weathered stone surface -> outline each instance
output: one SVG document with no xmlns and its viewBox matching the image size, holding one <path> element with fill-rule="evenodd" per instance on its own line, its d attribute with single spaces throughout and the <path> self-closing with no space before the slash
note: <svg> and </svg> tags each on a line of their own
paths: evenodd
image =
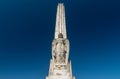
<svg viewBox="0 0 120 79">
<path fill-rule="evenodd" d="M 61 3 L 59 3 L 57 9 L 56 22 L 55 35 L 54 39 L 52 43 L 52 58 L 50 62 L 49 74 L 48 75 L 46 78 L 47 79 L 74 79 L 76 78 L 72 76 L 72 72 L 71 63 L 69 60 L 69 48 L 70 48 L 69 44 L 69 40 L 67 39 L 66 28 L 65 16 L 65 12 L 64 5 Z"/>
</svg>

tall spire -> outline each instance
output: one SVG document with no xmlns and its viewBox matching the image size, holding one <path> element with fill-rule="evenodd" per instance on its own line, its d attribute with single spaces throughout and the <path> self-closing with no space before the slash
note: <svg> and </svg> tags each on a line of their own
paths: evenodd
<svg viewBox="0 0 120 79">
<path fill-rule="evenodd" d="M 59 3 L 57 8 L 56 23 L 55 32 L 55 36 L 52 43 L 52 58 L 50 62 L 49 74 L 48 75 L 46 78 L 47 79 L 74 79 L 76 78 L 72 76 L 72 74 L 71 61 L 69 59 L 69 50 L 70 46 L 69 41 L 67 38 L 66 32 L 65 15 L 65 11 L 63 3 Z"/>
<path fill-rule="evenodd" d="M 66 27 L 65 14 L 65 9 L 63 3 L 59 3 L 57 7 L 57 13 L 56 18 L 56 22 L 55 35 L 54 39 L 55 37 L 55 39 L 58 38 L 58 35 L 61 34 L 63 35 L 63 38 L 67 38 L 66 31 Z"/>
</svg>

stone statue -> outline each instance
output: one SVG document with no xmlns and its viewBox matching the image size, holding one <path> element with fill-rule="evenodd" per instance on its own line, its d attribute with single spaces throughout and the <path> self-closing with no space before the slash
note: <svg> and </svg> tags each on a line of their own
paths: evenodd
<svg viewBox="0 0 120 79">
<path fill-rule="evenodd" d="M 54 39 L 52 45 L 52 49 L 53 57 L 54 61 L 58 64 L 64 64 L 68 61 L 65 61 L 68 59 L 69 45 L 69 41 L 66 39 L 64 39 L 62 34 L 61 32 L 58 36 L 58 39 Z"/>
</svg>

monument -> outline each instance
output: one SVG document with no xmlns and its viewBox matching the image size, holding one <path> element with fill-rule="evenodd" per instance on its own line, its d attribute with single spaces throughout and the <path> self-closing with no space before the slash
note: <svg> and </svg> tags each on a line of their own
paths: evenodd
<svg viewBox="0 0 120 79">
<path fill-rule="evenodd" d="M 54 38 L 52 44 L 52 58 L 50 62 L 49 74 L 48 75 L 46 78 L 47 79 L 74 79 L 76 78 L 72 76 L 72 74 L 71 61 L 69 59 L 69 52 L 70 46 L 68 38 L 67 40 L 66 27 L 65 12 L 64 6 L 63 3 L 59 3 L 57 7 L 56 23 L 55 32 Z"/>
</svg>

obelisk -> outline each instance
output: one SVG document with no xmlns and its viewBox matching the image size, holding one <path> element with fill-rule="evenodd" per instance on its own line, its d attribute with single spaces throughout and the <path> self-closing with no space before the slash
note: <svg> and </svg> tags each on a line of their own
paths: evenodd
<svg viewBox="0 0 120 79">
<path fill-rule="evenodd" d="M 65 13 L 65 9 L 63 3 L 59 3 L 57 7 L 56 23 L 55 32 L 54 38 L 52 44 L 52 58 L 50 62 L 49 74 L 48 75 L 46 78 L 47 79 L 74 79 L 76 78 L 72 76 L 72 74 L 71 61 L 69 59 L 69 52 L 70 46 L 68 38 L 67 40 L 66 27 Z"/>
</svg>

